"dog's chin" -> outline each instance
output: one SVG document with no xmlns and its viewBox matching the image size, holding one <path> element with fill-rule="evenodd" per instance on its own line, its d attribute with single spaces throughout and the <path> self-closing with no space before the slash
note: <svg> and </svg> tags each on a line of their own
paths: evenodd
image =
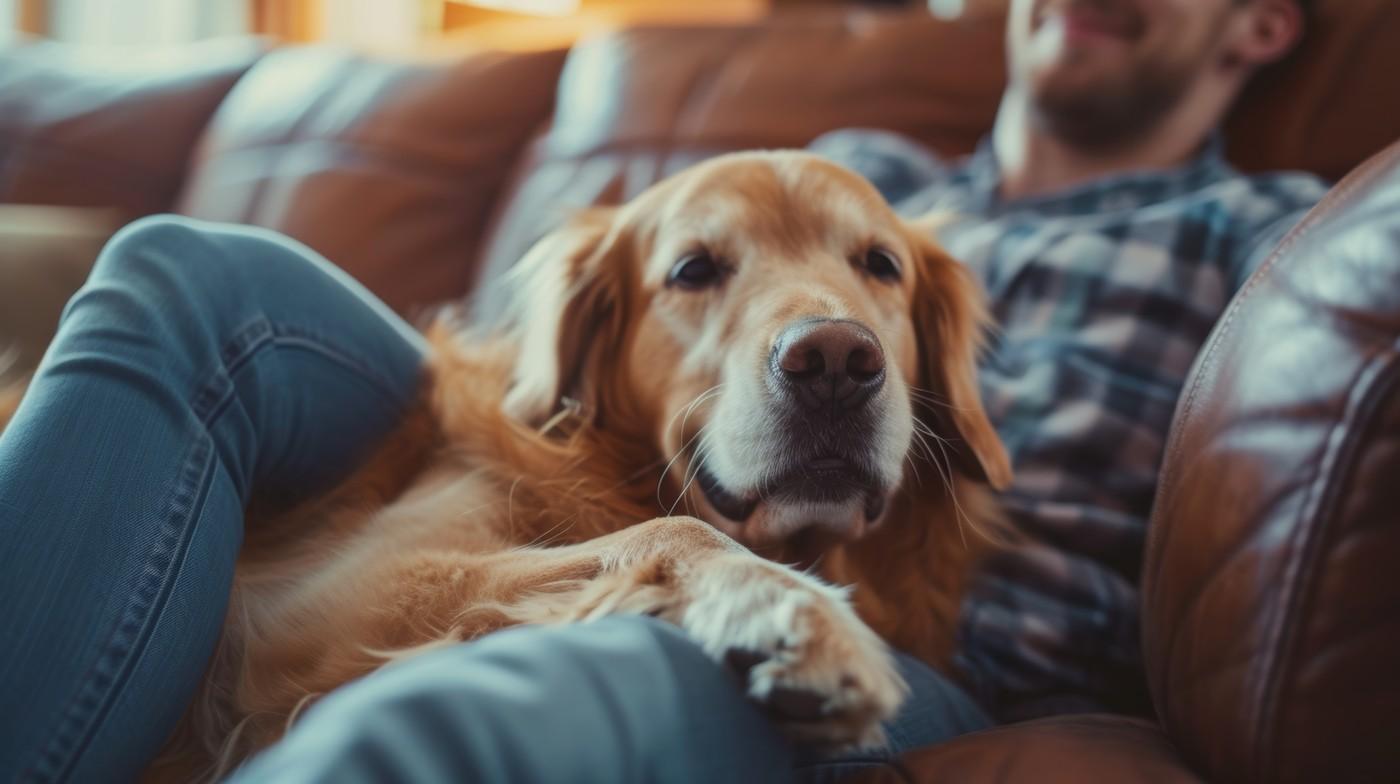
<svg viewBox="0 0 1400 784">
<path fill-rule="evenodd" d="M 812 460 L 784 472 L 761 488 L 742 494 L 733 492 L 703 463 L 695 468 L 696 484 L 703 504 L 710 513 L 703 516 L 722 531 L 751 548 L 795 547 L 802 552 L 818 551 L 861 538 L 877 527 L 882 521 L 891 491 L 874 476 L 842 460 L 832 458 Z"/>
</svg>

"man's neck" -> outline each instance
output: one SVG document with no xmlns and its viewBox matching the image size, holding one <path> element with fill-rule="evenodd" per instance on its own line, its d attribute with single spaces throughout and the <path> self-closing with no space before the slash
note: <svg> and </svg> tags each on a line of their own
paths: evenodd
<svg viewBox="0 0 1400 784">
<path fill-rule="evenodd" d="M 1023 91 L 1013 87 L 1004 95 L 993 132 L 992 142 L 1001 172 L 1001 198 L 1011 200 L 1051 194 L 1109 176 L 1131 171 L 1167 170 L 1180 166 L 1197 154 L 1208 130 L 1190 121 L 1194 118 L 1169 115 L 1159 127 L 1140 141 L 1109 151 L 1086 151 L 1073 146 L 1037 125 L 1033 118 L 1028 96 Z"/>
</svg>

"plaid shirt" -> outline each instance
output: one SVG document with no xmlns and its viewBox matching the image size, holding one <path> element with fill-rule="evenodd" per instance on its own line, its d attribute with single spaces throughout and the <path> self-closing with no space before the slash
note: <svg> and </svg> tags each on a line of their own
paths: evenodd
<svg viewBox="0 0 1400 784">
<path fill-rule="evenodd" d="M 1240 175 L 1224 161 L 1216 139 L 1196 159 L 1173 171 L 1126 173 L 1056 194 L 1007 202 L 999 199 L 999 170 L 990 144 L 954 167 L 905 139 L 885 132 L 853 130 L 823 135 L 810 149 L 866 175 L 900 212 L 911 215 L 939 209 L 957 216 L 939 234 L 941 244 L 978 274 L 999 326 L 979 371 L 983 401 L 1012 458 L 1017 478 L 1000 500 L 1035 544 L 995 556 L 976 576 L 962 607 L 957 663 L 984 705 L 1005 720 L 1081 710 L 1147 711 L 1140 659 L 1137 583 L 1160 462 L 1176 402 L 1196 354 L 1232 296 L 1265 253 L 1326 192 L 1323 182 L 1303 174 Z"/>
</svg>

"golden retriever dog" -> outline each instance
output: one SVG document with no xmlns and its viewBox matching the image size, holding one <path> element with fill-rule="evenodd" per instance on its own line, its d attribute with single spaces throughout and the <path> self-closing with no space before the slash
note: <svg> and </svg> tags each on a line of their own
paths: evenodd
<svg viewBox="0 0 1400 784">
<path fill-rule="evenodd" d="M 998 520 L 987 487 L 1004 487 L 1011 479 L 1007 456 L 980 404 L 974 373 L 985 311 L 974 279 L 935 245 L 929 229 L 900 220 L 866 180 L 829 162 L 798 151 L 725 155 L 664 180 L 621 208 L 591 211 L 539 242 L 511 274 L 515 302 L 506 326 L 486 335 L 435 325 L 422 402 L 361 469 L 330 494 L 270 520 L 253 508 L 222 644 L 201 694 L 151 776 L 181 778 L 226 767 L 276 740 L 307 703 L 390 660 L 516 624 L 582 621 L 616 613 L 649 614 L 683 627 L 716 661 L 740 650 L 760 658 L 747 675 L 747 695 L 762 704 L 781 690 L 816 696 L 818 710 L 793 716 L 770 704 L 779 726 L 796 740 L 837 748 L 877 743 L 906 692 L 886 646 L 893 645 L 937 667 L 948 663 L 962 582 Z"/>
</svg>

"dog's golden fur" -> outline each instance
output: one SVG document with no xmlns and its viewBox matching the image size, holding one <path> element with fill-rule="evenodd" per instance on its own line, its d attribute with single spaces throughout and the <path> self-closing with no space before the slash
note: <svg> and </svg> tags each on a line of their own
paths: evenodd
<svg viewBox="0 0 1400 784">
<path fill-rule="evenodd" d="M 507 330 L 487 335 L 434 326 L 422 400 L 363 466 L 333 492 L 291 510 L 251 512 L 223 640 L 200 696 L 150 776 L 175 779 L 223 769 L 278 738 L 308 702 L 392 659 L 518 623 L 568 621 L 621 611 L 657 615 L 686 627 L 716 657 L 728 646 L 775 645 L 765 678 L 820 694 L 833 708 L 822 722 L 785 725 L 795 737 L 838 746 L 878 740 L 878 723 L 897 707 L 903 688 L 878 637 L 939 667 L 947 664 L 963 579 L 998 517 L 983 485 L 1009 481 L 1007 459 L 977 400 L 974 362 L 984 321 L 980 295 L 967 273 L 938 249 L 923 229 L 896 219 L 866 182 L 814 157 L 786 153 L 729 156 L 670 179 L 623 209 L 591 212 L 540 243 L 512 277 L 521 296 Z M 903 412 L 940 443 L 909 444 L 885 511 L 857 536 L 805 538 L 723 521 L 687 479 L 698 431 L 671 432 L 678 416 L 712 425 L 716 407 L 697 403 L 724 381 L 744 351 L 762 351 L 783 321 L 813 312 L 869 321 L 886 346 Z M 898 285 L 873 282 L 845 268 L 844 254 L 803 269 L 792 291 L 754 277 L 704 301 L 665 291 L 650 266 L 681 219 L 726 202 L 737 208 L 717 217 L 727 242 L 748 243 L 774 268 L 815 253 L 831 234 L 813 200 L 890 246 L 906 267 Z M 785 602 L 800 609 L 788 628 L 767 630 L 769 608 Z M 848 601 L 811 574 L 854 589 Z M 811 575 L 774 564 L 804 562 Z M 679 504 L 697 517 L 666 517 Z"/>
</svg>

